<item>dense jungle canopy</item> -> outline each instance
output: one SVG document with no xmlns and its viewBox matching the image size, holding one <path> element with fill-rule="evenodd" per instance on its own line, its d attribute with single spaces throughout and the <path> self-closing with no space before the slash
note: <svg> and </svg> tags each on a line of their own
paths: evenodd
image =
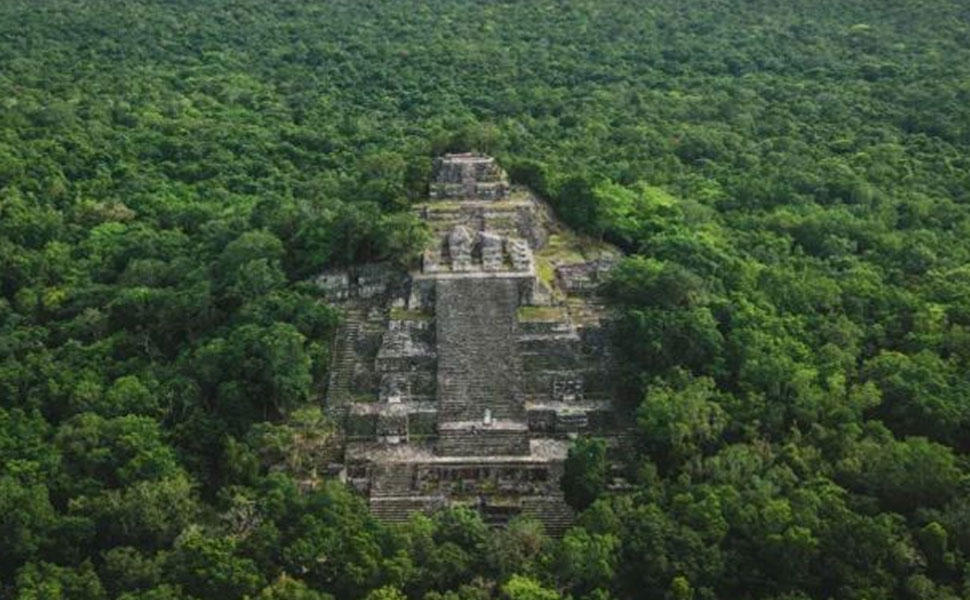
<svg viewBox="0 0 970 600">
<path fill-rule="evenodd" d="M 316 600 L 338 598 L 446 600 L 661 599 L 970 599 L 970 5 L 961 0 L 614 0 L 397 2 L 390 0 L 3 0 L 0 4 L 0 600 Z M 621 321 L 623 399 L 639 431 L 628 457 L 629 494 L 604 494 L 603 450 L 596 439 L 577 442 L 566 485 L 581 518 L 562 539 L 549 539 L 533 521 L 489 531 L 474 512 L 453 509 L 400 526 L 382 524 L 336 480 L 301 492 L 332 432 L 319 410 L 337 311 L 323 303 L 307 279 L 324 268 L 374 260 L 407 261 L 424 237 L 408 206 L 425 193 L 432 157 L 446 150 L 473 150 L 494 153 L 517 181 L 534 187 L 572 227 L 615 243 L 628 255 L 606 288 Z"/>
</svg>

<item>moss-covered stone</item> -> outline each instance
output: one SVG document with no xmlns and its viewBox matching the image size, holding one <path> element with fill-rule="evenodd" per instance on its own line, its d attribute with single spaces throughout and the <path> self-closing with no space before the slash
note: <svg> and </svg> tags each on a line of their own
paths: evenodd
<svg viewBox="0 0 970 600">
<path fill-rule="evenodd" d="M 519 322 L 561 322 L 567 319 L 566 311 L 561 306 L 524 306 L 518 308 L 517 315 Z"/>
</svg>

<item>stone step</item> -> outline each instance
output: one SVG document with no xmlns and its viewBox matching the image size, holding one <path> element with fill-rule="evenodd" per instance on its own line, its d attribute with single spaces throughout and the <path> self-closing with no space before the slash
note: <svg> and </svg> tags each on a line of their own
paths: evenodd
<svg viewBox="0 0 970 600">
<path fill-rule="evenodd" d="M 412 465 L 403 463 L 389 463 L 372 472 L 370 489 L 372 498 L 378 497 L 407 495 L 411 493 L 414 479 L 414 473 Z"/>
<path fill-rule="evenodd" d="M 527 430 L 517 430 L 513 431 L 499 430 L 475 429 L 477 430 L 447 430 L 439 431 L 439 436 L 436 448 L 436 453 L 442 456 L 524 456 L 530 453 L 529 435 Z"/>
<path fill-rule="evenodd" d="M 456 421 L 466 420 L 470 417 L 475 417 L 475 420 L 484 421 L 484 410 L 472 413 L 465 402 L 446 402 L 439 402 L 438 420 L 440 424 Z M 505 404 L 492 401 L 486 403 L 493 419 L 520 421 L 526 419 L 527 414 L 523 403 Z M 475 403 L 475 405 L 485 405 L 485 400 Z"/>
<path fill-rule="evenodd" d="M 439 280 L 436 285 L 436 336 L 438 347 L 437 393 L 440 405 L 439 422 L 479 420 L 487 408 L 495 418 L 506 419 L 521 418 L 524 411 L 520 394 L 521 365 L 516 350 L 516 318 L 519 296 L 517 281 L 508 279 L 471 279 Z"/>
<path fill-rule="evenodd" d="M 575 519 L 575 513 L 560 494 L 556 496 L 522 498 L 522 514 L 536 519 L 543 523 L 549 535 L 559 537 L 572 525 Z"/>
<path fill-rule="evenodd" d="M 444 504 L 443 500 L 439 498 L 423 496 L 392 496 L 390 497 L 372 497 L 369 504 L 372 514 L 387 522 L 405 522 L 413 513 L 424 512 L 430 512 Z"/>
<path fill-rule="evenodd" d="M 332 355 L 326 396 L 328 409 L 337 409 L 349 403 L 352 395 L 351 386 L 357 359 L 355 346 L 361 335 L 362 323 L 366 316 L 362 310 L 356 309 L 346 309 L 342 321 L 337 330 L 332 348 Z"/>
<path fill-rule="evenodd" d="M 479 511 L 484 522 L 491 527 L 501 527 L 506 526 L 511 519 L 521 514 L 521 507 L 517 505 L 497 505 L 485 504 Z"/>
<path fill-rule="evenodd" d="M 576 412 L 574 413 L 559 414 L 557 418 L 559 428 L 568 431 L 579 431 L 587 428 L 589 424 L 589 419 L 587 413 L 583 412 Z"/>
<path fill-rule="evenodd" d="M 437 394 L 441 416 L 450 420 L 474 421 L 484 418 L 486 408 L 490 411 L 493 418 L 505 420 L 517 420 L 524 417 L 525 407 L 525 398 L 520 392 L 510 396 L 499 397 L 488 395 L 486 384 L 472 380 L 467 382 L 464 389 L 447 385 L 441 386 L 442 378 L 439 373 L 439 385 Z M 463 393 L 467 388 L 472 391 Z"/>
</svg>

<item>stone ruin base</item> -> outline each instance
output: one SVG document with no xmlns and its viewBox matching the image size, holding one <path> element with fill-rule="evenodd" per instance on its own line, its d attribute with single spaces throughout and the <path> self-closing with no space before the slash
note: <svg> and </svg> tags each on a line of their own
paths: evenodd
<svg viewBox="0 0 970 600">
<path fill-rule="evenodd" d="M 347 465 L 348 482 L 368 498 L 373 514 L 391 522 L 403 522 L 416 512 L 429 513 L 446 506 L 467 506 L 479 511 L 488 525 L 503 525 L 516 516 L 527 516 L 541 521 L 550 535 L 561 535 L 574 519 L 573 510 L 565 503 L 559 484 L 567 442 L 551 440 L 531 440 L 529 454 L 524 456 L 437 456 L 429 445 L 420 449 L 416 443 L 398 447 L 368 443 L 353 444 L 352 453 L 363 461 Z"/>
</svg>

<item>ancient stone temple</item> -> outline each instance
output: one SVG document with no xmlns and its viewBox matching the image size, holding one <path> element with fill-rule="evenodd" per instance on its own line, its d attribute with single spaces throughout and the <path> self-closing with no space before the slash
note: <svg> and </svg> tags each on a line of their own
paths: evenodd
<svg viewBox="0 0 970 600">
<path fill-rule="evenodd" d="M 337 335 L 326 402 L 329 413 L 345 425 L 343 476 L 369 499 L 373 512 L 389 520 L 404 519 L 411 513 L 460 502 L 475 507 L 491 522 L 500 523 L 517 514 L 534 515 L 554 533 L 562 530 L 572 518 L 558 485 L 570 438 L 586 433 L 610 435 L 617 431 L 611 414 L 610 354 L 604 331 L 605 312 L 596 298 L 596 286 L 618 257 L 613 248 L 577 237 L 557 223 L 546 206 L 526 189 L 510 186 L 506 175 L 491 157 L 473 154 L 450 154 L 435 161 L 429 201 L 415 208 L 434 232 L 434 242 L 425 250 L 419 271 L 404 273 L 379 265 L 323 274 L 316 280 L 330 299 L 344 309 L 345 319 Z"/>
</svg>

